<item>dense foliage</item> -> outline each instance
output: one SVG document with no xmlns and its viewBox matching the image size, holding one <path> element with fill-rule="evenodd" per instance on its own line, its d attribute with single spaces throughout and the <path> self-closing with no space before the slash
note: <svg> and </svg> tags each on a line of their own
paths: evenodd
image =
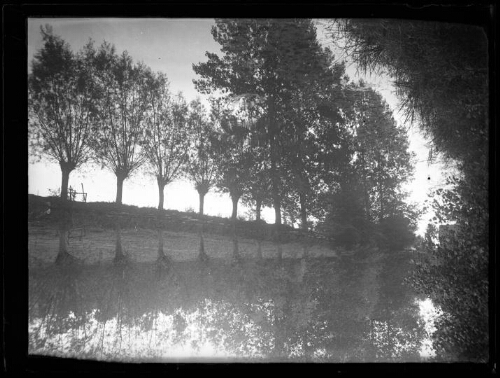
<svg viewBox="0 0 500 378">
<path fill-rule="evenodd" d="M 396 20 L 337 20 L 331 24 L 332 34 L 363 69 L 385 71 L 392 79 L 402 101 L 402 105 L 410 119 L 415 119 L 432 140 L 434 148 L 446 158 L 453 159 L 460 173 L 448 179 L 448 189 L 438 189 L 432 206 L 436 214 L 435 224 L 456 223 L 456 231 L 446 236 L 446 242 L 438 242 L 437 226 L 430 227 L 420 250 L 430 257 L 419 264 L 412 283 L 423 293 L 430 296 L 445 311 L 434 337 L 440 359 L 454 357 L 463 360 L 486 361 L 488 344 L 488 316 L 487 312 L 488 294 L 487 273 L 488 249 L 488 121 L 488 62 L 486 34 L 482 28 L 468 25 Z"/>
<path fill-rule="evenodd" d="M 402 127 L 397 125 L 388 106 L 380 95 L 360 81 L 359 85 L 352 85 L 350 89 L 356 93 L 352 98 L 351 113 L 346 115 L 347 132 L 339 142 L 343 147 L 343 157 L 337 174 L 333 181 L 336 185 L 332 191 L 329 212 L 322 227 L 330 227 L 338 245 L 351 247 L 357 244 L 364 245 L 374 243 L 383 248 L 395 251 L 401 250 L 412 242 L 418 214 L 412 207 L 405 202 L 407 195 L 401 185 L 411 179 L 413 171 L 412 156 L 409 151 L 409 144 L 406 132 Z"/>
<path fill-rule="evenodd" d="M 447 181 L 455 186 L 453 190 L 439 190 L 435 195 L 434 207 L 436 216 L 428 228 L 423 244 L 420 248 L 428 257 L 418 261 L 411 282 L 419 292 L 429 295 L 444 312 L 444 316 L 438 319 L 434 336 L 434 344 L 439 359 L 447 360 L 456 359 L 486 362 L 488 354 L 489 339 L 488 320 L 488 213 L 483 211 L 475 187 L 463 180 L 451 178 Z M 455 220 L 453 227 L 438 225 L 446 220 Z"/>
<path fill-rule="evenodd" d="M 409 118 L 418 119 L 419 123 L 432 139 L 434 147 L 449 157 L 463 162 L 472 161 L 482 164 L 486 163 L 487 123 L 485 119 L 488 109 L 488 95 L 487 88 L 488 72 L 487 41 L 485 33 L 481 28 L 469 25 L 416 21 L 375 19 L 373 20 L 336 20 L 331 29 L 333 38 L 345 38 L 341 45 L 362 69 L 388 73 L 402 100 L 402 104 Z"/>
<path fill-rule="evenodd" d="M 240 197 L 255 203 L 258 215 L 263 202 L 271 203 L 275 211 L 275 224 L 279 225 L 284 221 L 294 224 L 299 223 L 304 231 L 315 227 L 333 237 L 337 245 L 352 247 L 358 244 L 369 244 L 370 240 L 385 248 L 397 250 L 407 246 L 412 240 L 416 219 L 416 213 L 404 203 L 405 195 L 400 186 L 412 176 L 412 165 L 406 132 L 397 126 L 381 96 L 363 84 L 349 84 L 343 63 L 336 63 L 332 53 L 318 44 L 311 20 L 225 20 L 217 20 L 212 30 L 213 37 L 221 46 L 222 56 L 207 52 L 208 61 L 193 66 L 200 77 L 194 82 L 202 93 L 220 94 L 225 103 L 237 104 L 237 112 L 219 112 L 224 136 L 226 152 L 222 164 L 222 187 L 227 189 L 233 199 Z M 392 226 L 397 228 L 397 237 L 392 231 Z"/>
</svg>

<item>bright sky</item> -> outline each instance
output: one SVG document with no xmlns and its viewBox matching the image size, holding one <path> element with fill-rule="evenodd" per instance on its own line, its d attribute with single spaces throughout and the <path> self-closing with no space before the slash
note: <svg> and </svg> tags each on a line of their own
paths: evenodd
<svg viewBox="0 0 500 378">
<path fill-rule="evenodd" d="M 209 19 L 99 19 L 30 18 L 28 22 L 28 51 L 29 71 L 34 53 L 42 47 L 40 25 L 51 24 L 54 34 L 61 36 L 76 51 L 80 50 L 92 37 L 97 47 L 105 40 L 115 45 L 118 53 L 127 50 L 135 61 L 142 61 L 154 71 L 161 71 L 167 74 L 172 92 L 182 91 L 188 102 L 198 96 L 204 99 L 195 89 L 192 80 L 196 77 L 191 64 L 206 61 L 205 51 L 219 52 L 219 45 L 214 41 L 210 31 L 214 21 Z M 415 179 L 408 187 L 411 192 L 410 201 L 421 203 L 427 198 L 429 188 L 443 184 L 443 175 L 441 167 L 427 164 L 428 150 L 424 139 L 415 124 L 410 130 L 410 148 L 417 153 L 417 161 Z M 116 178 L 112 172 L 98 168 L 87 166 L 71 173 L 69 184 L 80 191 L 82 183 L 88 195 L 88 201 L 114 201 L 116 194 Z M 138 174 L 126 180 L 124 184 L 123 203 L 132 205 L 156 207 L 158 202 L 158 191 L 156 182 L 153 178 Z M 46 196 L 61 185 L 61 173 L 59 165 L 43 161 L 35 164 L 30 164 L 28 171 L 29 181 L 28 193 Z M 189 208 L 198 210 L 198 194 L 189 182 L 174 182 L 165 188 L 165 208 L 183 211 Z M 355 65 L 350 65 L 347 70 L 349 77 L 356 80 L 362 77 L 381 93 L 395 112 L 395 118 L 402 124 L 401 118 L 397 113 L 398 103 L 392 88 L 386 79 L 371 76 L 357 76 Z M 210 192 L 205 199 L 205 214 L 230 217 L 232 205 L 228 196 Z M 264 209 L 263 218 L 270 223 L 274 222 L 274 213 L 272 209 Z M 245 215 L 248 210 L 240 204 L 239 215 Z M 419 232 L 424 230 L 426 222 L 422 220 Z"/>
</svg>

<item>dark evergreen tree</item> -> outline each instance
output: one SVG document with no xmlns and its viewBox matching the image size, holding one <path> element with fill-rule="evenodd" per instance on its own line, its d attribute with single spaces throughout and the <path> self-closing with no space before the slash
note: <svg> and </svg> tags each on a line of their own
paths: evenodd
<svg viewBox="0 0 500 378">
<path fill-rule="evenodd" d="M 208 62 L 194 65 L 194 71 L 202 77 L 194 82 L 199 90 L 204 93 L 212 93 L 218 90 L 230 96 L 240 96 L 251 102 L 257 100 L 263 109 L 262 114 L 265 118 L 267 141 L 269 145 L 270 169 L 273 203 L 277 225 L 281 224 L 280 173 L 282 163 L 280 149 L 283 126 L 283 110 L 290 98 L 292 89 L 299 85 L 322 80 L 325 62 L 317 58 L 321 50 L 316 40 L 315 30 L 311 20 L 275 20 L 271 19 L 237 20 L 216 20 L 216 25 L 212 30 L 213 38 L 221 45 L 222 57 L 212 53 L 207 53 Z"/>
<path fill-rule="evenodd" d="M 406 204 L 407 193 L 403 190 L 402 185 L 410 180 L 413 173 L 412 159 L 415 157 L 409 151 L 409 142 L 405 130 L 397 125 L 388 106 L 379 94 L 369 88 L 365 88 L 362 83 L 361 88 L 366 89 L 361 92 L 360 101 L 355 103 L 357 124 L 355 128 L 355 154 L 353 163 L 360 176 L 363 189 L 366 219 L 377 223 L 382 245 L 394 250 L 405 246 L 411 243 L 413 232 L 416 227 L 416 215 L 413 211 L 412 207 Z"/>
<path fill-rule="evenodd" d="M 336 243 L 350 248 L 357 244 L 368 244 L 375 242 L 382 247 L 394 250 L 401 249 L 412 241 L 417 216 L 412 207 L 405 203 L 406 194 L 401 188 L 411 177 L 413 169 L 407 136 L 405 130 L 397 126 L 388 107 L 383 101 L 381 96 L 361 82 L 359 86 L 352 84 L 345 89 L 350 91 L 351 106 L 343 109 L 345 128 L 334 133 L 330 132 L 333 148 L 323 148 L 323 163 L 328 173 L 324 178 L 328 185 L 330 194 L 326 200 L 329 205 L 329 213 L 326 217 L 326 223 Z M 393 228 L 398 232 L 394 235 Z"/>
</svg>

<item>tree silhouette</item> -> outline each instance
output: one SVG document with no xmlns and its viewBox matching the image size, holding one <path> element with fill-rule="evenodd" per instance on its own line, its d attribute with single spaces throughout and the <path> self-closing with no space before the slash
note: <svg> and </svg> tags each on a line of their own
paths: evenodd
<svg viewBox="0 0 500 378">
<path fill-rule="evenodd" d="M 67 256 L 67 233 L 69 225 L 69 215 L 66 211 L 66 203 L 68 192 L 68 185 L 70 173 L 89 160 L 92 154 L 89 144 L 91 136 L 96 132 L 97 110 L 97 102 L 96 87 L 93 80 L 94 72 L 82 52 L 74 54 L 68 44 L 58 36 L 52 35 L 52 29 L 48 24 L 45 28 L 41 27 L 43 46 L 35 55 L 32 64 L 32 71 L 28 79 L 29 133 L 30 153 L 38 157 L 45 156 L 59 164 L 62 172 L 61 197 L 65 215 L 61 217 L 60 238 L 58 260 L 63 256 Z"/>
<path fill-rule="evenodd" d="M 248 170 L 252 162 L 248 157 L 248 153 L 251 147 L 249 141 L 249 130 L 242 125 L 242 119 L 233 114 L 226 104 L 225 105 L 221 99 L 212 101 L 212 110 L 211 114 L 212 122 L 219 126 L 213 138 L 213 148 L 218 157 L 216 186 L 221 192 L 229 194 L 233 203 L 232 220 L 235 221 L 237 217 L 237 208 L 240 198 L 247 192 Z"/>
<path fill-rule="evenodd" d="M 358 111 L 357 124 L 355 128 L 355 145 L 356 155 L 354 163 L 362 176 L 365 189 L 370 200 L 370 205 L 366 212 L 369 219 L 375 219 L 379 222 L 388 217 L 396 215 L 398 205 L 403 201 L 405 195 L 401 190 L 401 185 L 410 179 L 413 172 L 412 160 L 413 156 L 409 151 L 409 143 L 405 130 L 398 126 L 392 116 L 392 112 L 380 95 L 368 87 L 362 94 L 360 100 L 355 106 Z"/>
<path fill-rule="evenodd" d="M 188 124 L 191 142 L 189 161 L 186 168 L 186 173 L 188 177 L 193 183 L 199 195 L 199 214 L 203 216 L 204 210 L 204 197 L 215 184 L 217 176 L 217 160 L 214 153 L 213 142 L 213 126 L 207 118 L 206 109 L 198 98 L 189 103 Z"/>
<path fill-rule="evenodd" d="M 240 168 L 243 187 L 245 188 L 242 198 L 243 203 L 249 206 L 255 206 L 255 213 L 256 221 L 261 221 L 261 210 L 263 206 L 272 206 L 272 198 L 271 193 L 272 187 L 272 183 L 270 171 L 270 160 L 265 121 L 265 117 L 262 116 L 262 108 L 251 102 L 243 101 L 232 123 L 228 121 L 227 125 L 235 125 L 236 137 L 240 139 L 247 138 L 241 142 L 246 145 L 240 153 L 240 159 L 242 162 L 242 167 Z M 234 132 L 230 128 L 227 132 L 230 133 Z M 245 125 L 252 125 L 246 128 Z"/>
<path fill-rule="evenodd" d="M 143 163 L 144 157 L 140 150 L 140 143 L 145 125 L 145 118 L 148 105 L 147 96 L 145 68 L 142 64 L 135 64 L 129 54 L 125 51 L 120 55 L 116 54 L 114 46 L 105 42 L 96 50 L 90 42 L 86 48 L 86 53 L 93 62 L 96 72 L 96 81 L 99 87 L 100 95 L 99 109 L 100 125 L 99 131 L 93 139 L 93 147 L 98 162 L 112 171 L 116 175 L 117 185 L 116 204 L 122 204 L 123 186 L 124 180 L 130 177 Z"/>
<path fill-rule="evenodd" d="M 398 126 L 392 117 L 392 113 L 379 94 L 362 82 L 358 85 L 351 84 L 346 90 L 358 94 L 349 96 L 352 102 L 350 108 L 346 108 L 344 130 L 331 137 L 340 148 L 328 151 L 323 158 L 326 165 L 326 170 L 336 172 L 333 177 L 324 180 L 329 183 L 331 196 L 329 213 L 327 217 L 329 232 L 339 244 L 351 247 L 357 244 L 368 244 L 373 241 L 395 250 L 404 246 L 411 242 L 417 215 L 404 201 L 407 195 L 402 189 L 402 185 L 410 179 L 413 171 L 412 155 L 409 151 L 409 143 L 405 130 Z M 392 235 L 392 228 L 398 229 L 398 235 Z"/>
<path fill-rule="evenodd" d="M 182 175 L 183 165 L 187 163 L 189 143 L 188 130 L 186 126 L 188 107 L 181 93 L 174 97 L 169 93 L 167 77 L 163 74 L 148 72 L 146 82 L 149 95 L 148 100 L 149 106 L 145 118 L 144 138 L 141 143 L 142 150 L 145 155 L 148 169 L 156 177 L 159 191 L 159 199 L 158 210 L 163 210 L 164 202 L 164 187 Z"/>
<path fill-rule="evenodd" d="M 193 69 L 201 78 L 194 81 L 198 90 L 203 93 L 212 93 L 219 90 L 230 96 L 242 97 L 251 103 L 258 101 L 263 109 L 262 113 L 265 117 L 267 140 L 269 145 L 270 171 L 276 225 L 281 225 L 280 172 L 280 144 L 281 132 L 284 126 L 282 117 L 284 104 L 288 101 L 293 86 L 323 79 L 323 61 L 317 59 L 317 55 L 321 50 L 316 40 L 315 30 L 310 20 L 275 20 L 271 19 L 253 20 L 216 20 L 216 26 L 212 28 L 212 35 L 221 46 L 222 58 L 215 54 L 207 52 L 208 62 L 194 65 Z"/>
<path fill-rule="evenodd" d="M 68 44 L 58 36 L 53 35 L 51 27 L 47 25 L 45 29 L 41 26 L 41 30 L 44 46 L 35 54 L 32 64 L 32 72 L 29 76 L 29 104 L 30 116 L 29 120 L 31 143 L 30 147 L 33 154 L 42 154 L 59 163 L 63 176 L 61 191 L 61 198 L 67 198 L 69 173 L 87 161 L 90 157 L 90 150 L 88 145 L 89 137 L 93 131 L 92 126 L 95 121 L 96 112 L 92 81 L 90 77 L 91 69 L 79 55 L 75 55 Z"/>
</svg>

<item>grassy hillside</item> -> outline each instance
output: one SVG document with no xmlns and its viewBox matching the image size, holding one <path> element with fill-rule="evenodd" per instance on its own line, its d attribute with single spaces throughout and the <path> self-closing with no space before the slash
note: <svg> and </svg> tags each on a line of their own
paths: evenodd
<svg viewBox="0 0 500 378">
<path fill-rule="evenodd" d="M 89 231 L 109 230 L 113 229 L 118 221 L 123 230 L 156 230 L 159 226 L 166 231 L 183 232 L 199 232 L 202 228 L 204 233 L 228 236 L 233 236 L 233 225 L 230 219 L 226 218 L 205 215 L 201 216 L 195 213 L 180 212 L 175 210 L 164 210 L 162 220 L 158 220 L 158 210 L 154 208 L 128 205 L 118 205 L 106 202 L 70 202 L 73 227 L 86 227 Z M 48 227 L 56 227 L 61 215 L 61 202 L 59 197 L 42 197 L 28 194 L 28 220 L 30 224 Z M 269 241 L 273 239 L 274 225 L 262 222 L 236 220 L 236 236 L 243 238 Z M 280 231 L 280 238 L 282 243 L 297 242 L 306 242 L 310 244 L 320 244 L 325 246 L 329 244 L 327 239 L 316 233 L 303 231 L 282 225 Z"/>
</svg>

